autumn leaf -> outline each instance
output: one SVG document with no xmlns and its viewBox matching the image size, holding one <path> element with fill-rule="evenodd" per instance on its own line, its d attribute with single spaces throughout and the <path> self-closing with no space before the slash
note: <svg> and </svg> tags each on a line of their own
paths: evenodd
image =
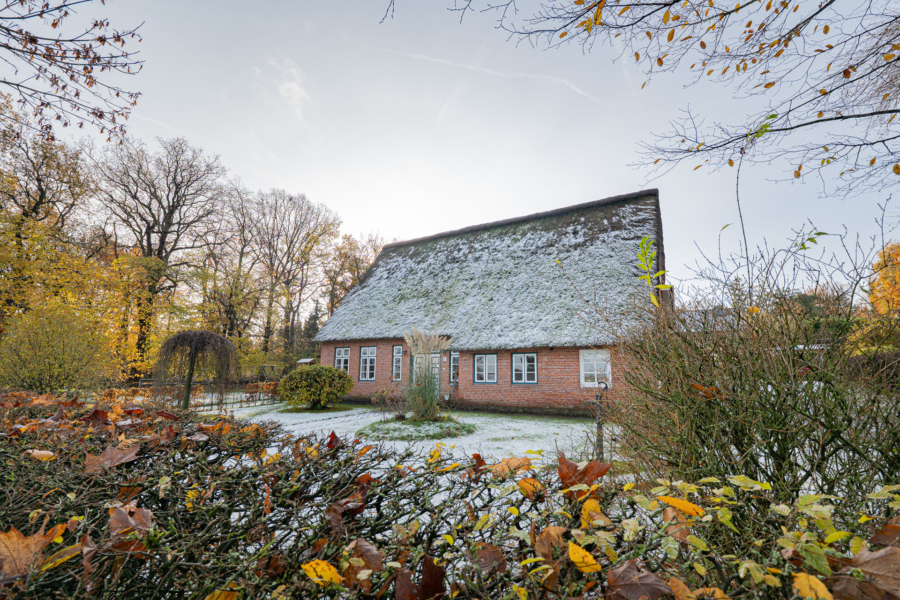
<svg viewBox="0 0 900 600">
<path fill-rule="evenodd" d="M 524 471 L 530 470 L 532 465 L 530 459 L 526 457 L 522 458 L 508 458 L 504 459 L 499 463 L 485 467 L 495 475 L 500 476 L 507 476 Z"/>
<path fill-rule="evenodd" d="M 663 516 L 666 521 L 671 523 L 667 528 L 667 534 L 682 543 L 686 543 L 689 533 L 686 519 L 683 513 L 678 509 L 671 507 L 666 507 L 663 512 Z"/>
<path fill-rule="evenodd" d="M 794 576 L 793 587 L 797 594 L 804 598 L 810 598 L 814 600 L 833 600 L 833 596 L 819 579 L 806 573 L 796 573 L 792 575 Z"/>
<path fill-rule="evenodd" d="M 560 452 L 558 469 L 558 473 L 563 484 L 566 488 L 581 484 L 590 485 L 597 479 L 605 475 L 612 465 L 607 463 L 601 463 L 595 460 L 591 461 L 580 470 L 576 463 L 567 459 L 564 453 Z M 583 491 L 576 495 L 580 498 L 587 493 Z"/>
<path fill-rule="evenodd" d="M 95 455 L 87 453 L 85 457 L 85 474 L 93 473 L 112 468 L 120 464 L 136 460 L 140 445 L 135 445 L 127 449 L 121 450 L 117 449 L 112 446 L 108 446 L 100 455 Z"/>
<path fill-rule="evenodd" d="M 62 549 L 49 556 L 41 565 L 40 570 L 42 572 L 53 569 L 82 552 L 82 546 L 79 542 L 75 544 Z"/>
<path fill-rule="evenodd" d="M 549 526 L 542 531 L 537 537 L 534 543 L 535 554 L 539 557 L 549 561 L 553 560 L 553 548 L 562 548 L 566 545 L 561 536 L 568 530 L 566 528 L 557 526 Z"/>
<path fill-rule="evenodd" d="M 339 584 L 343 582 L 343 577 L 340 576 L 335 568 L 329 563 L 323 560 L 317 559 L 301 565 L 302 569 L 313 582 L 322 587 L 332 584 Z"/>
<path fill-rule="evenodd" d="M 35 459 L 41 461 L 50 461 L 56 459 L 56 455 L 51 451 L 35 450 L 26 450 L 25 454 L 30 456 Z"/>
<path fill-rule="evenodd" d="M 530 500 L 537 500 L 542 494 L 544 488 L 540 482 L 533 478 L 526 478 L 518 482 L 518 488 L 523 495 Z"/>
<path fill-rule="evenodd" d="M 900 515 L 893 518 L 876 531 L 868 541 L 872 544 L 886 546 L 890 546 L 900 538 Z"/>
<path fill-rule="evenodd" d="M 52 538 L 45 534 L 43 528 L 38 532 L 27 537 L 13 526 L 7 533 L 0 532 L 0 562 L 3 574 L 9 577 L 14 577 L 27 574 L 36 563 L 40 560 L 43 549 L 51 542 Z"/>
<path fill-rule="evenodd" d="M 422 581 L 418 584 L 412 582 L 413 572 L 404 568 L 398 575 L 396 587 L 396 600 L 432 600 L 443 597 L 445 591 L 444 584 L 445 569 L 435 564 L 433 557 L 426 555 L 423 561 Z"/>
<path fill-rule="evenodd" d="M 116 507 L 110 510 L 109 530 L 112 535 L 120 537 L 124 537 L 133 532 L 142 533 L 151 526 L 153 517 L 152 511 L 140 508 L 133 508 L 130 510 L 120 507 Z"/>
<path fill-rule="evenodd" d="M 79 419 L 80 421 L 84 421 L 90 425 L 95 427 L 107 425 L 111 423 L 108 412 L 100 409 L 96 409 L 89 414 Z"/>
<path fill-rule="evenodd" d="M 362 448 L 362 449 L 358 451 L 356 456 L 354 460 L 354 464 L 363 456 L 368 452 L 374 448 L 375 447 L 371 445 L 367 445 Z"/>
<path fill-rule="evenodd" d="M 234 582 L 230 582 L 224 589 L 220 589 L 213 592 L 205 597 L 205 600 L 237 600 L 240 596 L 240 591 L 235 591 L 238 585 Z"/>
<path fill-rule="evenodd" d="M 657 600 L 663 596 L 673 594 L 671 589 L 656 573 L 646 572 L 639 572 L 635 560 L 628 560 L 621 566 L 610 571 L 608 578 L 608 589 L 607 600 Z"/>
<path fill-rule="evenodd" d="M 607 526 L 611 524 L 611 520 L 604 514 L 598 501 L 592 498 L 584 502 L 581 512 L 581 529 L 589 529 L 595 526 L 594 523 L 599 521 L 603 526 Z"/>
<path fill-rule="evenodd" d="M 591 573 L 600 571 L 601 567 L 590 553 L 574 542 L 570 541 L 568 545 L 568 556 L 579 570 L 585 573 Z"/>
<path fill-rule="evenodd" d="M 494 545 L 483 543 L 479 543 L 474 556 L 467 553 L 468 559 L 486 575 L 492 572 L 505 573 L 508 567 L 507 562 L 502 552 Z"/>
<path fill-rule="evenodd" d="M 676 600 L 696 600 L 696 596 L 690 592 L 690 588 L 680 579 L 674 576 L 669 579 L 668 584 Z"/>
<path fill-rule="evenodd" d="M 688 501 L 666 496 L 660 496 L 656 499 L 677 509 L 683 513 L 690 516 L 701 517 L 705 514 L 705 511 L 700 507 Z"/>
<path fill-rule="evenodd" d="M 155 414 L 159 417 L 164 419 L 177 421 L 178 417 L 174 414 L 170 412 L 166 411 L 156 411 Z"/>
</svg>

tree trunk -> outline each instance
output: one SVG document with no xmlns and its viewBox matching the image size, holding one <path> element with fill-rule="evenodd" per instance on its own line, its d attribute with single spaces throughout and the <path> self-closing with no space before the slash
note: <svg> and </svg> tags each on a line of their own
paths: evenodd
<svg viewBox="0 0 900 600">
<path fill-rule="evenodd" d="M 190 396 L 196 358 L 196 353 L 191 352 L 189 359 L 188 369 L 185 382 L 185 391 L 182 403 L 182 410 L 188 410 L 190 405 Z"/>
</svg>

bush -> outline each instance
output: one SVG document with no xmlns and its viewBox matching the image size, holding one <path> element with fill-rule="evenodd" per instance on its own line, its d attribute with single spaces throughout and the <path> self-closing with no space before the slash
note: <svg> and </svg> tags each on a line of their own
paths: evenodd
<svg viewBox="0 0 900 600">
<path fill-rule="evenodd" d="M 805 494 L 834 495 L 851 504 L 862 502 L 867 492 L 880 486 L 900 483 L 900 398 L 897 386 L 885 385 L 897 370 L 894 359 L 864 361 L 859 348 L 872 345 L 872 336 L 857 336 L 860 321 L 890 340 L 896 332 L 898 321 L 895 317 L 858 310 L 852 277 L 837 270 L 847 264 L 828 265 L 794 247 L 791 252 L 778 252 L 749 260 L 738 258 L 737 265 L 711 265 L 696 275 L 696 287 L 679 294 L 677 311 L 649 309 L 639 321 L 642 326 L 623 335 L 621 351 L 632 358 L 621 373 L 619 415 L 625 448 L 647 475 L 696 481 L 706 477 L 726 478 L 739 473 L 772 484 L 772 496 L 778 503 L 791 503 Z M 865 282 L 869 272 L 864 263 L 853 271 Z M 830 320 L 824 331 L 819 317 Z M 810 297 L 815 297 L 815 312 L 810 309 Z M 837 285 L 849 279 L 850 287 Z"/>
<path fill-rule="evenodd" d="M 0 343 L 0 381 L 10 387 L 38 391 L 49 391 L 67 389 L 92 389 L 113 377 L 114 369 L 110 360 L 109 345 L 101 327 L 84 318 L 75 310 L 65 306 L 58 305 L 37 308 L 16 316 L 10 321 Z"/>
<path fill-rule="evenodd" d="M 668 480 L 622 485 L 598 462 L 578 466 L 564 457 L 544 467 L 516 457 L 492 466 L 442 447 L 397 449 L 342 440 L 335 436 L 293 438 L 277 423 L 250 424 L 228 419 L 201 423 L 189 412 L 127 414 L 131 448 L 114 448 L 105 435 L 87 435 L 87 429 L 130 408 L 111 399 L 96 406 L 63 405 L 44 398 L 29 403 L 17 395 L 0 419 L 3 430 L 20 427 L 0 448 L 5 473 L 0 496 L 0 557 L 6 558 L 0 578 L 0 596 L 21 599 L 267 598 L 398 599 L 452 598 L 543 599 L 660 599 L 671 594 L 680 599 L 788 600 L 806 597 L 828 598 L 819 586 L 830 587 L 835 600 L 882 600 L 897 596 L 900 561 L 897 488 L 882 490 L 844 512 L 827 498 L 810 496 L 782 505 L 776 504 L 766 484 L 741 477 L 691 484 Z M 70 435 L 61 436 L 54 421 L 40 421 L 63 410 Z M 770 501 L 763 511 L 753 497 Z"/>
<path fill-rule="evenodd" d="M 293 406 L 307 408 L 315 410 L 324 408 L 335 403 L 342 397 L 352 390 L 353 382 L 350 376 L 342 370 L 327 366 L 313 365 L 298 368 L 287 375 L 279 382 L 277 390 L 279 400 L 289 403 Z"/>
</svg>

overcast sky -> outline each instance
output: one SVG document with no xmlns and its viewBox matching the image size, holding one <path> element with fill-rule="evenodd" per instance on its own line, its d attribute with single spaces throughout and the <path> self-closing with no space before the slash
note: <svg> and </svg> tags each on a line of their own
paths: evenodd
<svg viewBox="0 0 900 600">
<path fill-rule="evenodd" d="M 629 168 L 637 158 L 638 144 L 667 129 L 667 122 L 689 105 L 712 120 L 741 120 L 757 107 L 733 100 L 729 91 L 710 84 L 684 89 L 676 77 L 657 78 L 642 91 L 643 76 L 631 60 L 613 62 L 614 52 L 599 46 L 589 55 L 576 46 L 547 50 L 509 41 L 490 14 L 469 14 L 460 24 L 458 14 L 447 10 L 451 0 L 399 0 L 394 17 L 379 25 L 388 0 L 345 0 L 340 2 L 197 0 L 115 0 L 83 10 L 83 17 L 100 8 L 118 29 L 142 22 L 144 69 L 130 84 L 144 94 L 129 121 L 130 134 L 145 139 L 180 136 L 216 155 L 252 189 L 283 188 L 327 205 L 341 215 L 345 233 L 379 232 L 385 239 L 405 239 L 655 187 L 660 189 L 668 269 L 677 278 L 700 256 L 695 245 L 714 252 L 721 227 L 737 221 L 734 170 L 715 173 L 688 165 L 650 182 L 646 170 Z M 772 183 L 784 174 L 780 167 L 743 171 L 741 192 L 751 245 L 766 240 L 777 245 L 809 217 L 823 230 L 873 233 L 879 195 L 846 200 L 822 198 L 818 182 Z M 722 233 L 726 248 L 735 248 L 741 232 L 736 225 Z"/>
</svg>

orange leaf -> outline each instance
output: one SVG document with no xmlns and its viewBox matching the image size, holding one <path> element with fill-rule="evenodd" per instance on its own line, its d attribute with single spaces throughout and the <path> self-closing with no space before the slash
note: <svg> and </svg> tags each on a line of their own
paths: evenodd
<svg viewBox="0 0 900 600">
<path fill-rule="evenodd" d="M 676 498 L 667 496 L 660 496 L 656 499 L 669 505 L 690 516 L 701 517 L 705 514 L 705 511 L 700 507 L 690 502 Z"/>
<path fill-rule="evenodd" d="M 530 500 L 535 500 L 541 496 L 544 488 L 540 482 L 533 478 L 526 478 L 518 482 L 518 486 L 521 493 Z"/>
</svg>

